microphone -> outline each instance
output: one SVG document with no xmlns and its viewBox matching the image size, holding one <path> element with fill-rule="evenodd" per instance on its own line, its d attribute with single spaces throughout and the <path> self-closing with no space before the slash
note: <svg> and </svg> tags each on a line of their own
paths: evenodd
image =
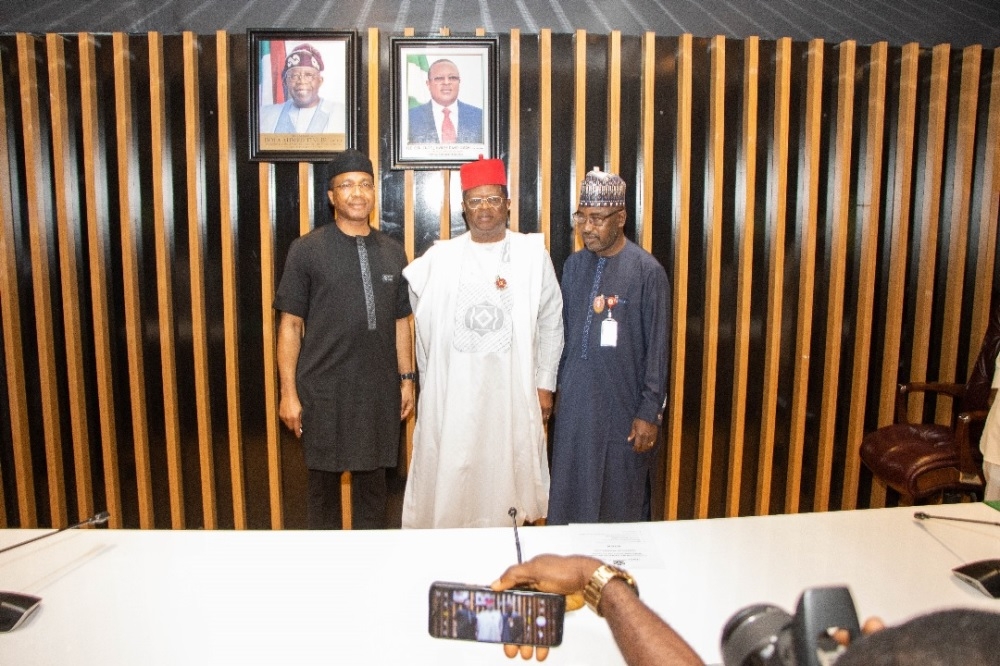
<svg viewBox="0 0 1000 666">
<path fill-rule="evenodd" d="M 0 590 L 0 634 L 12 631 L 22 624 L 38 607 L 42 600 L 39 596 Z M 21 542 L 1 549 L 0 553 L 7 552 L 36 541 L 47 538 L 64 531 L 90 525 L 100 525 L 106 523 L 111 516 L 106 510 L 83 521 Z"/>
<path fill-rule="evenodd" d="M 930 519 L 955 521 L 991 525 L 996 526 L 1000 526 L 1000 522 L 972 519 L 931 515 L 924 512 L 914 512 L 913 517 L 919 520 L 926 520 Z"/>
<path fill-rule="evenodd" d="M 55 535 L 67 530 L 93 525 L 101 525 L 105 523 L 109 520 L 110 516 L 109 512 L 103 511 L 83 521 L 21 542 L 4 548 L 0 549 L 0 554 L 13 550 L 20 547 Z"/>
<path fill-rule="evenodd" d="M 517 527 L 517 523 L 516 519 L 517 511 L 516 507 L 511 506 L 508 512 L 512 519 L 513 523 L 518 565 L 522 563 L 522 556 Z"/>
</svg>

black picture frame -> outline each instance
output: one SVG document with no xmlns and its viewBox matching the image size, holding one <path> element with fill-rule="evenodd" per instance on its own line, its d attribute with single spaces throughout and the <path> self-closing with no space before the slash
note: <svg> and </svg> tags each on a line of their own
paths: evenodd
<svg viewBox="0 0 1000 666">
<path fill-rule="evenodd" d="M 276 162 L 283 161 L 316 162 L 329 160 L 336 153 L 356 145 L 356 132 L 358 40 L 355 31 L 292 30 L 267 30 L 249 29 L 247 33 L 248 44 L 249 140 L 251 161 Z M 310 90 L 309 84 L 313 79 L 296 79 L 301 86 L 297 93 L 289 91 L 284 73 L 290 57 L 296 62 L 323 64 L 315 90 Z M 299 115 L 295 98 L 307 95 L 318 96 L 319 102 L 308 115 Z M 319 61 L 295 50 L 306 45 L 319 55 Z M 304 130 L 295 129 L 296 120 L 307 124 Z"/>
<path fill-rule="evenodd" d="M 499 39 L 489 37 L 449 37 L 427 38 L 398 37 L 390 39 L 391 67 L 392 151 L 391 169 L 454 169 L 481 156 L 488 158 L 497 157 L 499 152 L 498 119 L 498 61 Z M 449 60 L 460 79 L 457 88 L 458 119 L 455 143 L 441 143 L 439 133 L 441 124 L 431 103 L 431 86 L 427 72 L 438 60 Z M 444 94 L 449 97 L 452 92 L 445 87 Z"/>
</svg>

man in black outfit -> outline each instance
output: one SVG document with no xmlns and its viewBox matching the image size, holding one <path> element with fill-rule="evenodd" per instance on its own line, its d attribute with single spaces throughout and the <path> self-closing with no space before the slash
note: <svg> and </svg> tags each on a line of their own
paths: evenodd
<svg viewBox="0 0 1000 666">
<path fill-rule="evenodd" d="M 352 471 L 352 525 L 358 529 L 386 528 L 386 469 L 397 464 L 400 421 L 411 413 L 414 403 L 414 379 L 408 290 L 401 273 L 407 259 L 400 243 L 372 228 L 368 222 L 375 203 L 375 183 L 371 160 L 356 150 L 344 150 L 330 164 L 328 198 L 334 213 L 334 223 L 321 226 L 292 242 L 273 306 L 282 313 L 278 328 L 277 361 L 280 383 L 279 417 L 302 443 L 308 472 L 307 520 L 310 529 L 339 529 L 341 525 L 341 472 Z"/>
</svg>

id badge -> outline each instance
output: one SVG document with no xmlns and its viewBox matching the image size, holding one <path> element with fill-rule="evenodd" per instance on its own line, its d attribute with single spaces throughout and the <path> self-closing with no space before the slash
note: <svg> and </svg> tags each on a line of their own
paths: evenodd
<svg viewBox="0 0 1000 666">
<path fill-rule="evenodd" d="M 614 319 L 610 317 L 603 320 L 601 326 L 601 333 L 600 346 L 605 347 L 617 347 L 617 326 L 618 322 Z"/>
</svg>

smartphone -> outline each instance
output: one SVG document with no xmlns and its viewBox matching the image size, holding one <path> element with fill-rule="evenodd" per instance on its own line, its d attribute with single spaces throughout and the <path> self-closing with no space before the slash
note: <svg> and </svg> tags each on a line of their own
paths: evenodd
<svg viewBox="0 0 1000 666">
<path fill-rule="evenodd" d="M 483 642 L 545 646 L 557 646 L 561 644 L 565 611 L 565 599 L 562 595 L 526 590 L 509 590 L 497 592 L 485 586 L 476 586 L 447 582 L 434 582 L 429 589 L 429 632 L 432 637 Z"/>
</svg>

